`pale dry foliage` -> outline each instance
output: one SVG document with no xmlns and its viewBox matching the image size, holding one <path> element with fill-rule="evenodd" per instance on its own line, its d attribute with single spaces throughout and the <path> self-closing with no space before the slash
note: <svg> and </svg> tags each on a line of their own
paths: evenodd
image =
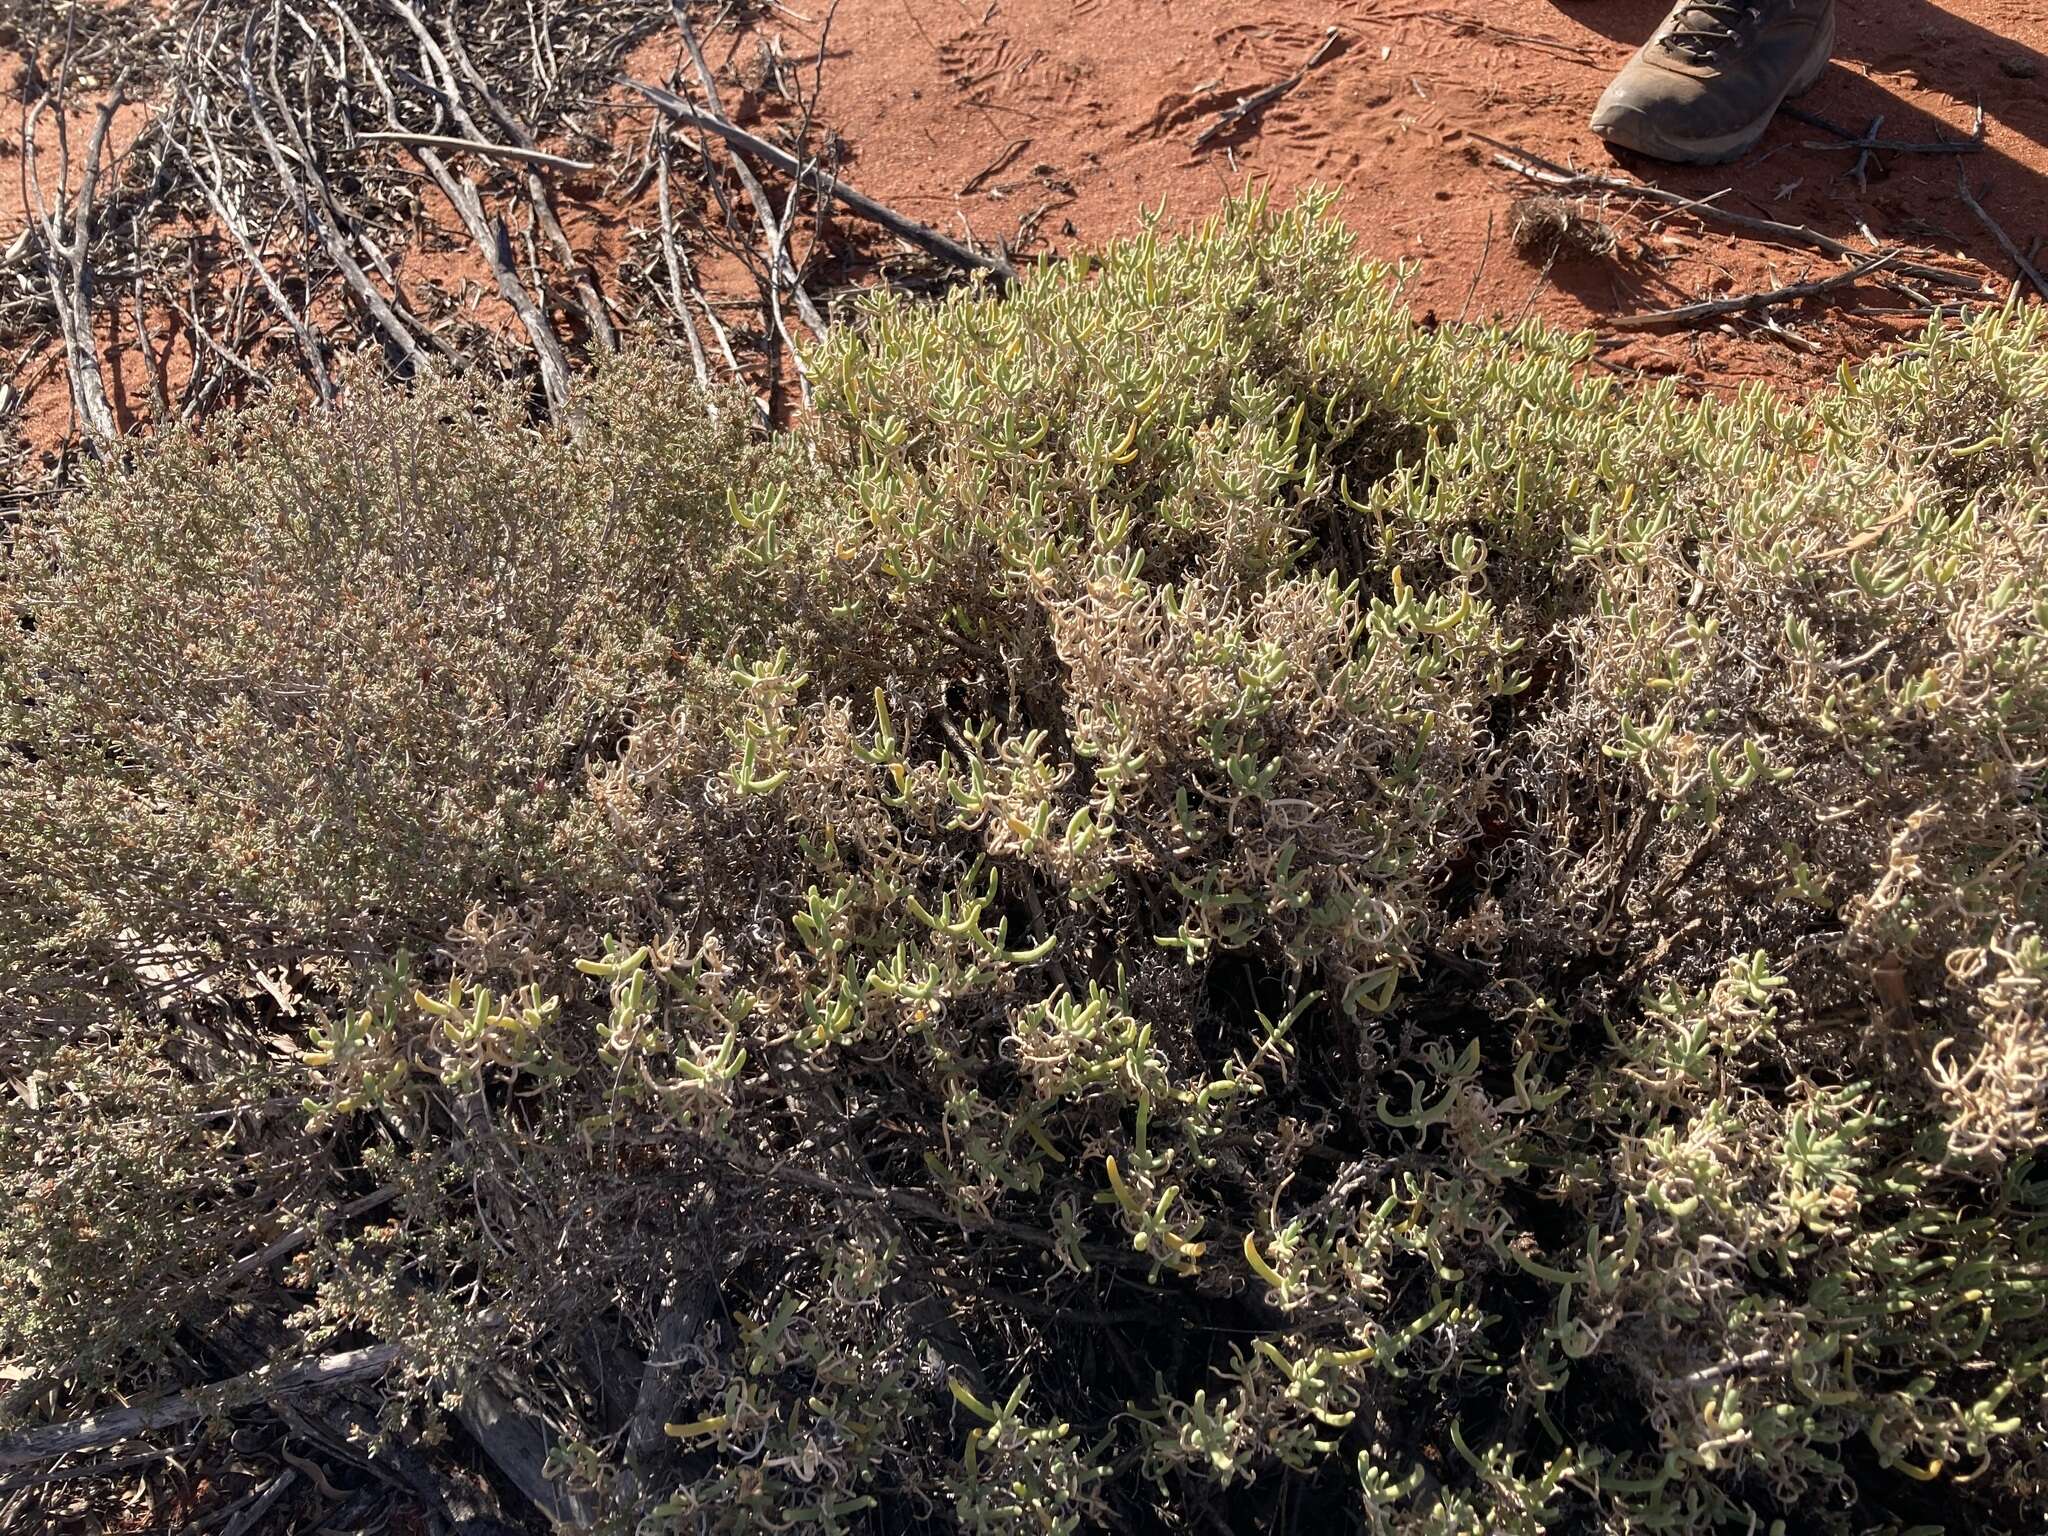
<svg viewBox="0 0 2048 1536">
<path fill-rule="evenodd" d="M 1151 233 L 997 296 L 881 301 L 810 362 L 818 419 L 762 447 L 714 426 L 670 365 L 640 357 L 599 377 L 583 435 L 529 432 L 489 399 L 436 383 L 164 448 L 25 534 L 0 594 L 28 623 L 1 673 L 0 937 L 19 1015 L 6 1066 L 49 1090 L 5 1111 L 10 1192 L 30 1193 L 48 1114 L 128 1116 L 137 1063 L 82 1076 L 62 1053 L 113 1039 L 155 1062 L 200 1031 L 267 1084 L 203 1155 L 177 1142 L 153 1181 L 112 1129 L 96 1175 L 106 1226 L 180 1221 L 179 1277 L 252 1247 L 251 1200 L 320 1219 L 376 1183 L 398 1189 L 388 1211 L 334 1228 L 289 1272 L 235 1281 L 278 1342 L 427 1336 L 426 1360 L 387 1388 L 394 1432 L 415 1435 L 447 1389 L 495 1372 L 552 1428 L 555 1470 L 621 1529 L 1017 1532 L 1234 1528 L 1404 1532 L 2023 1529 L 2048 1495 L 2048 1183 L 2043 1182 L 2042 773 L 2048 750 L 2048 362 L 2038 318 L 1997 312 L 1849 374 L 1818 399 L 1699 402 L 1588 378 L 1581 338 L 1421 328 L 1323 210 L 1244 203 L 1184 238 Z M 75 1378 L 63 1406 L 155 1372 L 170 1301 L 128 1335 L 79 1320 L 78 1296 L 165 1295 L 165 1255 L 94 1231 L 57 1245 L 21 1214 L 3 1219 L 0 1353 Z"/>
</svg>

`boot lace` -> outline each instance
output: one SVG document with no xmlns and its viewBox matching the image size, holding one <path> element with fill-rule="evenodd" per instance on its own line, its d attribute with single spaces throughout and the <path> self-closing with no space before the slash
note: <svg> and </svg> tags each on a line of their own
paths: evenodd
<svg viewBox="0 0 2048 1536">
<path fill-rule="evenodd" d="M 1703 59 L 1710 58 L 1722 48 L 1737 39 L 1742 22 L 1755 11 L 1754 0 L 1692 0 L 1679 9 L 1676 25 L 1666 38 L 1667 42 Z"/>
</svg>

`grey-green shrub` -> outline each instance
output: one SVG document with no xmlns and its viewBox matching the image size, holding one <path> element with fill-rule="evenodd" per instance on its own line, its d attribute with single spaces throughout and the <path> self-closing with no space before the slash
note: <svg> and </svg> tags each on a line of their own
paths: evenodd
<svg viewBox="0 0 2048 1536">
<path fill-rule="evenodd" d="M 130 621 L 121 666 L 54 623 L 9 665 L 9 804 L 65 784 L 162 806 L 177 846 L 0 886 L 48 966 L 195 927 L 222 957 L 414 946 L 377 976 L 302 968 L 308 1137 L 401 1186 L 395 1219 L 294 1276 L 309 1323 L 393 1336 L 489 1305 L 509 1323 L 471 1341 L 469 1366 L 541 1355 L 527 1385 L 564 1430 L 556 1464 L 621 1519 L 677 1530 L 1169 1531 L 1197 1525 L 1384 1531 L 2025 1529 L 2048 1496 L 2048 1195 L 2042 771 L 2048 750 L 2048 355 L 2037 314 L 1991 312 L 1793 404 L 1759 391 L 1704 403 L 1594 378 L 1582 338 L 1421 327 L 1318 203 L 1279 214 L 1251 201 L 1179 239 L 1152 233 L 996 296 L 878 302 L 811 362 L 820 415 L 761 454 L 712 429 L 667 373 L 603 381 L 594 419 L 664 422 L 659 449 L 524 433 L 471 400 L 365 392 L 329 421 L 249 423 L 233 453 L 184 446 L 93 493 L 57 530 L 95 530 L 94 562 L 18 560 L 6 594 L 28 614 L 68 613 L 204 521 L 185 503 L 133 539 L 122 516 L 165 463 L 205 463 L 218 486 L 273 485 L 240 465 L 330 454 L 365 422 L 450 464 L 487 452 L 570 509 L 559 537 L 479 496 L 434 547 L 433 590 L 533 591 L 477 523 L 555 551 L 548 600 L 486 649 L 544 669 L 530 739 L 498 729 L 430 782 L 456 806 L 428 862 L 307 829 L 283 808 L 341 795 L 340 759 L 276 708 L 234 726 L 258 799 L 274 860 L 225 898 L 161 900 L 155 870 L 207 892 L 234 870 L 236 781 L 195 779 L 154 714 L 176 623 Z M 622 1332 L 654 1354 L 687 1318 L 665 1456 L 633 1436 L 610 1369 L 575 1341 Z M 30 842 L 32 870 L 113 840 L 83 791 Z M 412 647 L 365 644 L 349 697 L 405 699 Z M 389 513 L 335 481 L 317 501 L 342 545 Z M 43 1300 L 31 1287 L 0 1348 L 32 1357 Z M 415 727 L 398 701 L 347 728 L 375 744 Z M 242 511 L 202 569 L 251 570 Z M 248 631 L 214 643 L 253 669 L 267 648 Z M 440 739 L 471 742 L 459 702 L 439 707 Z"/>
<path fill-rule="evenodd" d="M 714 427 L 679 369 L 647 356 L 617 364 L 588 391 L 589 431 L 572 446 L 524 431 L 513 401 L 442 382 L 408 398 L 359 380 L 349 410 L 303 426 L 300 406 L 281 400 L 201 436 L 175 434 L 21 535 L 5 592 L 21 622 L 0 683 L 0 736 L 22 743 L 0 787 L 8 926 L 0 955 L 27 971 L 51 962 L 150 965 L 184 976 L 259 953 L 276 960 L 385 953 L 403 941 L 436 940 L 473 906 L 533 910 L 558 923 L 608 912 L 613 922 L 657 897 L 634 855 L 580 846 L 569 826 L 587 803 L 585 776 L 602 768 L 641 712 L 665 708 L 675 688 L 674 646 L 739 633 L 717 589 L 728 494 L 757 454 L 734 429 Z"/>
</svg>

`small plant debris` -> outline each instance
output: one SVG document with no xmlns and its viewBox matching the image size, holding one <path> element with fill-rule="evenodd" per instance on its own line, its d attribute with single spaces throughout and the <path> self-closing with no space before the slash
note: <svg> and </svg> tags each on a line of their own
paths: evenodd
<svg viewBox="0 0 2048 1536">
<path fill-rule="evenodd" d="M 1510 208 L 1510 234 L 1514 245 L 1524 256 L 1547 260 L 1573 250 L 1602 259 L 1611 255 L 1619 248 L 1619 239 L 1612 227 L 1599 216 L 1585 212 L 1582 203 L 1544 193 L 1517 198 Z"/>
</svg>

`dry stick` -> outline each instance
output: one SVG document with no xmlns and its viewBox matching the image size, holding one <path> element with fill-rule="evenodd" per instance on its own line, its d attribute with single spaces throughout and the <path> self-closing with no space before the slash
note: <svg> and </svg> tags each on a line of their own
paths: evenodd
<svg viewBox="0 0 2048 1536">
<path fill-rule="evenodd" d="M 729 159 L 760 220 L 769 249 L 772 293 L 775 287 L 786 284 L 806 325 L 822 340 L 828 326 L 809 298 L 787 249 L 787 235 L 761 183 L 737 151 L 741 146 L 727 136 Z M 715 76 L 704 56 L 683 0 L 671 0 L 671 11 L 714 120 L 724 122 L 725 114 L 716 86 Z"/>
<path fill-rule="evenodd" d="M 1877 135 L 1884 121 L 1884 114 L 1874 116 L 1859 147 L 1859 151 L 1852 167 L 1851 175 L 1857 182 L 1860 189 L 1867 190 L 1867 173 Z"/>
<path fill-rule="evenodd" d="M 289 111 L 282 113 L 324 211 L 339 233 L 353 237 L 391 294 L 391 307 L 408 326 L 417 331 L 423 341 L 453 363 L 457 356 L 438 334 L 411 310 L 398 276 L 364 220 L 355 216 L 336 195 L 309 140 L 312 107 L 303 92 L 309 133 L 300 133 Z M 340 39 L 334 71 L 336 79 L 347 80 L 348 39 L 345 33 Z M 322 35 L 296 7 L 288 4 L 283 7 L 307 36 L 317 38 Z M 282 100 L 284 93 L 276 71 L 275 49 L 271 52 L 268 73 L 275 94 Z M 344 106 L 341 115 L 349 135 L 354 139 L 353 122 Z"/>
<path fill-rule="evenodd" d="M 1458 323 L 1462 324 L 1467 318 L 1473 298 L 1482 279 L 1489 259 L 1494 236 L 1495 222 L 1494 213 L 1489 209 L 1485 236 L 1479 261 L 1465 295 L 1458 317 Z"/>
<path fill-rule="evenodd" d="M 253 68 L 253 38 L 257 15 L 252 10 L 244 26 L 240 59 L 241 84 L 254 128 L 304 230 L 316 237 L 350 289 L 396 352 L 413 369 L 424 361 L 412 332 L 355 261 L 335 224 L 308 197 L 271 128 Z M 317 161 L 288 110 L 279 104 L 280 115 L 293 139 L 297 158 L 313 177 L 323 205 L 331 209 L 324 178 L 317 168 Z M 331 388 L 322 384 L 323 398 L 331 397 Z M 271 286 L 269 276 L 263 273 L 266 288 Z"/>
<path fill-rule="evenodd" d="M 779 61 L 776 65 L 778 86 L 801 108 L 800 119 L 791 136 L 792 142 L 800 148 L 807 144 L 822 86 L 822 77 L 832 26 L 836 18 L 839 0 L 832 0 L 819 31 L 812 92 L 808 100 L 790 92 L 781 79 Z M 792 180 L 782 206 L 779 222 L 783 249 L 793 266 L 795 258 L 791 252 L 791 231 L 796 227 L 801 181 Z M 790 347 L 798 378 L 799 391 L 806 410 L 813 404 L 810 383 L 799 352 L 789 334 L 778 298 L 773 305 L 775 323 Z M 815 254 L 829 218 L 829 208 L 820 200 L 816 204 L 811 253 Z"/>
<path fill-rule="evenodd" d="M 167 300 L 185 321 L 191 333 L 206 350 L 239 372 L 251 382 L 260 385 L 265 382 L 263 375 L 247 363 L 237 352 L 226 347 L 207 330 L 194 312 L 176 299 L 167 296 Z M 188 380 L 188 402 L 180 411 L 181 420 L 191 414 Z M 195 376 L 199 372 L 195 355 Z"/>
<path fill-rule="evenodd" d="M 616 353 L 620 343 L 586 263 L 579 260 L 556 211 L 551 190 L 536 170 L 528 169 L 525 179 L 530 206 L 566 275 L 575 286 L 578 306 L 594 339 L 603 350 Z M 524 120 L 498 98 L 471 61 L 451 17 L 443 17 L 442 28 L 455 62 L 478 94 L 488 112 L 515 141 L 529 166 L 551 165 L 557 168 L 592 170 L 596 167 L 542 153 Z M 479 130 L 460 103 L 460 93 L 446 57 L 436 48 L 431 53 L 461 119 L 474 134 Z M 410 3 L 404 9 L 409 22 L 414 14 Z M 429 37 L 421 26 L 415 29 L 424 41 Z"/>
<path fill-rule="evenodd" d="M 704 292 L 691 267 L 688 255 L 679 245 L 678 250 L 688 292 L 696 301 L 712 331 L 720 352 L 734 380 L 742 384 L 746 383 L 746 373 L 739 360 L 728 331 L 719 317 L 716 308 Z M 765 426 L 771 420 L 764 401 L 757 400 L 756 404 L 761 423 Z"/>
<path fill-rule="evenodd" d="M 168 426 L 172 418 L 165 375 L 166 363 L 170 353 L 171 338 L 167 338 L 163 351 L 159 354 L 148 325 L 145 307 L 145 279 L 139 264 L 134 276 L 131 296 L 139 349 L 143 354 L 153 417 L 160 428 Z"/>
<path fill-rule="evenodd" d="M 296 1481 L 298 1474 L 295 1469 L 288 1467 L 270 1481 L 250 1505 L 239 1513 L 223 1532 L 223 1536 L 244 1536 L 255 1528 L 272 1506 Z"/>
<path fill-rule="evenodd" d="M 1962 166 L 1957 164 L 1957 183 L 1960 194 L 1966 206 L 1993 236 L 2001 248 L 2042 297 L 2048 300 L 2048 282 L 2044 282 L 2043 276 L 2020 251 L 2003 229 L 1983 207 L 1972 193 Z"/>
<path fill-rule="evenodd" d="M 673 306 L 682 325 L 699 383 L 709 394 L 711 386 L 707 355 L 684 296 L 681 260 L 675 235 L 667 147 L 665 141 L 660 147 L 655 168 L 661 239 Z"/>
<path fill-rule="evenodd" d="M 1838 140 L 1801 140 L 1801 148 L 1823 152 L 1843 152 L 1854 151 L 1935 156 L 1940 155 L 1963 155 L 1980 152 L 1986 147 L 1982 139 L 1947 141 L 1903 141 L 1861 136 Z"/>
<path fill-rule="evenodd" d="M 617 352 L 621 344 L 589 263 L 579 259 L 556 210 L 552 191 L 540 175 L 529 169 L 526 179 L 529 200 L 558 260 L 575 287 L 580 308 L 594 340 L 604 351 Z M 537 142 L 525 120 L 493 92 L 480 71 L 473 65 L 452 19 L 443 17 L 443 29 L 458 66 L 478 92 L 487 110 L 521 147 L 539 157 Z M 559 161 L 558 168 L 575 169 L 579 163 L 559 157 L 531 159 L 533 166 Z"/>
<path fill-rule="evenodd" d="M 170 1458 L 189 1448 L 188 1445 L 160 1447 L 91 1462 L 55 1467 L 0 1480 L 0 1493 L 11 1493 L 27 1488 L 55 1483 L 96 1479 Z"/>
<path fill-rule="evenodd" d="M 1766 309 L 1770 306 L 1816 296 L 1854 283 L 1892 264 L 1899 253 L 1889 250 L 1860 264 L 1854 268 L 1826 278 L 1785 286 L 1773 291 L 1734 295 L 1664 310 L 1647 312 L 1611 319 L 1606 323 L 1618 329 L 1634 329 L 1674 323 L 1681 323 L 1752 310 Z"/>
<path fill-rule="evenodd" d="M 1015 268 L 1005 260 L 972 249 L 869 198 L 840 179 L 799 160 L 785 150 L 719 118 L 713 117 L 666 91 L 623 77 L 622 83 L 639 92 L 672 118 L 692 123 L 803 182 L 819 197 L 836 201 L 915 246 L 960 268 L 989 272 L 1009 283 L 1018 280 Z"/>
<path fill-rule="evenodd" d="M 655 1336 L 639 1382 L 626 1431 L 626 1476 L 630 1495 L 651 1481 L 657 1458 L 665 1443 L 664 1424 L 674 1418 L 688 1380 L 685 1351 L 692 1347 L 715 1295 L 709 1280 L 701 1275 L 672 1278 L 656 1321 Z"/>
<path fill-rule="evenodd" d="M 385 105 L 385 115 L 394 129 L 400 129 L 390 136 L 399 141 L 408 141 L 408 139 L 438 139 L 439 135 L 416 135 L 402 131 L 397 114 L 397 98 L 391 94 L 391 87 L 369 42 L 342 8 L 336 4 L 336 0 L 328 0 L 328 6 L 342 27 L 342 52 L 346 58 L 346 46 L 351 40 L 362 55 L 362 63 L 365 63 L 365 71 L 371 77 Z M 397 275 L 391 268 L 367 227 L 357 224 L 353 226 L 356 239 L 369 254 L 373 263 L 385 278 L 385 283 L 391 284 L 391 294 L 401 310 L 418 328 L 430 346 L 453 365 L 461 367 L 465 358 L 440 336 L 440 332 L 414 316 L 399 286 Z M 397 66 L 390 67 L 421 86 L 442 100 L 449 100 L 449 93 L 427 80 L 420 80 Z M 527 315 L 514 300 L 508 297 L 508 304 L 530 337 L 534 329 Z M 463 125 L 471 130 L 472 139 L 462 139 L 463 147 L 473 147 L 477 141 L 483 141 L 483 135 L 463 114 Z M 449 199 L 449 205 L 457 210 L 457 215 L 463 215 L 463 206 L 460 199 L 449 193 L 449 187 L 442 181 L 442 191 Z M 549 372 L 549 362 L 547 362 L 547 350 L 537 343 L 537 351 L 541 357 L 541 372 L 544 386 Z M 334 198 L 328 189 L 325 178 L 319 178 L 319 188 L 330 209 L 334 209 Z M 486 264 L 491 264 L 495 249 L 480 242 L 479 247 Z M 414 142 L 414 159 L 423 161 L 422 150 L 433 145 L 422 145 Z M 554 335 L 544 319 L 540 331 L 549 338 Z M 465 225 L 475 239 L 475 229 L 465 217 Z M 305 146 L 305 139 L 301 139 L 301 147 L 305 147 L 305 151 L 311 159 L 311 147 Z M 358 133 L 357 137 L 382 137 L 371 133 Z M 499 275 L 495 265 L 492 271 L 495 280 Z M 272 71 L 272 83 L 276 77 Z M 442 62 L 442 68 L 446 68 L 446 63 Z M 459 106 L 459 96 L 457 96 L 457 106 Z M 414 217 L 418 218 L 418 208 Z M 563 376 L 568 370 L 563 368 Z"/>
<path fill-rule="evenodd" d="M 452 175 L 435 152 L 415 146 L 413 153 L 434 177 L 468 231 L 491 272 L 501 296 L 514 311 L 534 348 L 550 413 L 562 418 L 569 415 L 570 371 L 565 353 L 548 320 L 518 277 L 510 261 L 504 223 L 487 212 L 475 182 Z"/>
<path fill-rule="evenodd" d="M 1737 213 L 1704 200 L 1694 200 L 1650 183 L 1575 171 L 1515 146 L 1468 129 L 1471 136 L 1505 153 L 1495 155 L 1495 163 L 1539 184 L 1576 192 L 1607 192 L 1671 204 L 1692 203 L 1691 211 L 1704 222 L 1719 222 L 1783 243 L 1804 245 L 1852 262 L 1866 259 L 1871 254 L 1807 227 Z M 1891 270 L 1926 282 L 1982 294 L 1986 291 L 1982 280 L 1945 268 L 1900 260 Z"/>
<path fill-rule="evenodd" d="M 732 242 L 711 238 L 756 276 L 762 320 L 762 351 L 767 373 L 765 397 L 757 397 L 762 418 L 772 422 L 781 385 L 781 360 L 786 349 L 800 380 L 806 377 L 801 355 L 791 338 L 779 295 L 789 247 L 776 223 L 765 191 L 741 158 L 728 146 L 726 157 L 755 207 L 766 264 L 743 243 L 741 223 L 723 179 L 714 169 L 715 156 L 710 142 L 700 132 L 695 146 L 707 171 L 706 186 L 718 205 Z M 680 68 L 671 74 L 670 84 L 681 88 Z M 679 6 L 676 14 L 680 24 L 688 26 Z M 673 120 L 661 125 L 672 133 Z M 687 33 L 687 39 L 694 43 L 694 33 Z"/>
<path fill-rule="evenodd" d="M 429 173 L 460 218 L 492 274 L 500 294 L 515 313 L 534 348 L 550 413 L 560 419 L 569 416 L 570 374 L 567 359 L 550 324 L 510 265 L 505 247 L 506 237 L 503 225 L 488 218 L 475 183 L 455 176 L 433 147 L 412 144 L 411 153 Z M 396 100 L 389 82 L 363 35 L 337 0 L 328 0 L 330 10 L 353 36 L 383 100 L 393 130 L 405 131 L 398 117 Z"/>
<path fill-rule="evenodd" d="M 560 1439 L 551 1428 L 533 1414 L 522 1411 L 514 1399 L 488 1378 L 479 1378 L 467 1386 L 456 1417 L 503 1475 L 559 1530 L 587 1531 L 596 1515 L 589 1499 L 547 1475 L 547 1466 Z"/>
<path fill-rule="evenodd" d="M 485 142 L 455 136 L 391 131 L 365 131 L 357 136 L 362 142 L 386 142 L 409 146 L 417 145 L 535 164 L 579 173 L 595 171 L 596 165 L 524 146 Z"/>
<path fill-rule="evenodd" d="M 1699 207 L 1714 203 L 1729 193 L 1733 189 L 1725 187 L 1703 197 L 1688 199 L 1668 206 L 1648 217 L 1645 222 L 1648 227 L 1654 228 L 1668 219 L 1675 217 Z"/>
<path fill-rule="evenodd" d="M 37 1465 L 81 1451 L 107 1447 L 165 1427 L 194 1421 L 269 1398 L 321 1389 L 381 1376 L 408 1351 L 405 1343 L 387 1343 L 261 1369 L 208 1387 L 170 1395 L 138 1407 L 127 1407 L 77 1420 L 37 1428 L 0 1440 L 0 1468 Z"/>
<path fill-rule="evenodd" d="M 213 1292 L 251 1272 L 266 1268 L 297 1252 L 313 1241 L 319 1228 L 310 1225 L 297 1228 L 261 1249 L 223 1266 L 202 1281 L 199 1290 Z M 383 1207 L 397 1198 L 400 1189 L 395 1185 L 386 1185 L 368 1195 L 339 1207 L 328 1220 L 347 1220 Z"/>
<path fill-rule="evenodd" d="M 56 211 L 52 213 L 44 199 L 36 169 L 34 125 L 50 98 L 45 94 L 25 116 L 23 131 L 24 177 L 33 190 L 33 199 L 45 238 L 44 264 L 77 413 L 94 443 L 103 447 L 119 436 L 91 332 L 91 277 L 88 250 L 90 227 L 106 134 L 123 97 L 124 81 L 118 81 L 98 114 L 77 198 L 70 195 L 68 143 L 64 142 L 61 100 L 58 104 L 60 140 L 60 187 Z"/>
<path fill-rule="evenodd" d="M 1765 311 L 1750 320 L 1753 327 L 1779 341 L 1790 349 L 1812 355 L 1822 351 L 1820 344 L 1786 329 L 1777 320 L 1771 313 Z"/>
<path fill-rule="evenodd" d="M 1986 148 L 1987 130 L 1986 120 L 1980 103 L 1976 110 L 1970 137 L 1960 140 L 1940 139 L 1922 142 L 1877 139 L 1875 125 L 1861 136 L 1819 115 L 1788 105 L 1780 109 L 1794 120 L 1835 134 L 1839 142 L 1816 140 L 1802 141 L 1802 148 L 1821 151 L 1875 151 L 1899 154 L 1930 155 L 1957 155 L 1982 152 Z"/>
<path fill-rule="evenodd" d="M 1264 110 L 1299 86 L 1329 55 L 1339 42 L 1341 34 L 1336 26 L 1330 26 L 1318 46 L 1299 70 L 1287 78 L 1241 98 L 1232 106 L 1224 110 L 1194 139 L 1191 148 L 1203 148 L 1210 140 L 1234 126 L 1262 114 Z"/>
<path fill-rule="evenodd" d="M 216 220 L 236 244 L 247 266 L 294 337 L 304 357 L 317 394 L 324 403 L 333 400 L 334 389 L 326 368 L 320 341 L 266 265 L 239 213 L 228 204 L 226 191 L 213 170 L 204 170 L 182 141 L 175 145 Z M 205 125 L 197 125 L 216 164 L 222 158 Z"/>
<path fill-rule="evenodd" d="M 992 177 L 1007 167 L 1033 141 L 1028 138 L 1017 138 L 1012 140 L 996 157 L 973 175 L 960 187 L 958 195 L 965 196 L 973 193 Z"/>
<path fill-rule="evenodd" d="M 203 375 L 196 365 L 180 407 L 180 420 L 189 421 L 204 414 L 214 398 L 225 386 L 232 370 L 260 387 L 268 381 L 244 359 L 250 349 L 243 338 L 251 281 L 246 271 L 239 274 L 224 317 L 226 342 L 217 339 L 198 318 L 203 309 L 199 296 L 196 275 L 188 275 L 187 292 L 191 307 L 177 306 L 208 351 L 226 366 Z"/>
</svg>

